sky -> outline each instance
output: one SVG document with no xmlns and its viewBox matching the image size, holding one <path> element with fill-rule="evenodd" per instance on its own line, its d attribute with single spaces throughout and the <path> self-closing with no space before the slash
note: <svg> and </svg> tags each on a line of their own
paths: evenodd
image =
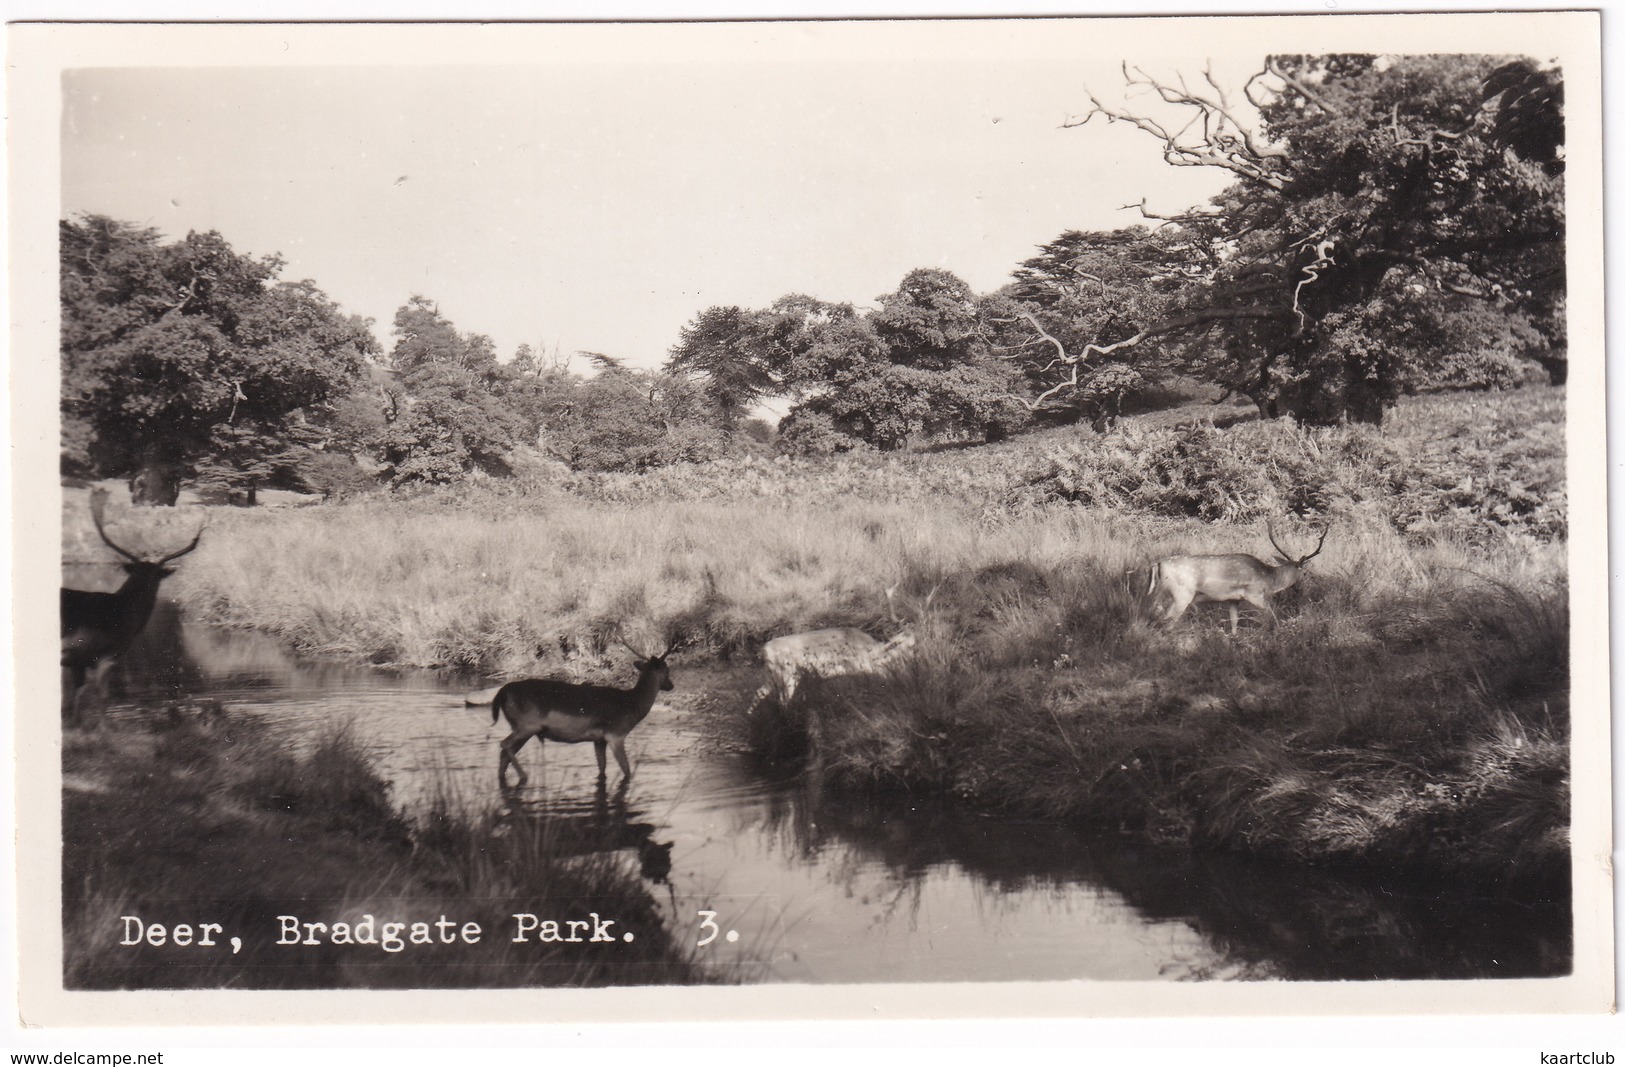
<svg viewBox="0 0 1625 1067">
<path fill-rule="evenodd" d="M 1079 129 L 1060 128 L 1087 108 L 1089 91 L 1122 99 L 1119 56 L 1083 61 L 1077 49 L 960 51 L 926 45 L 901 56 L 891 42 L 855 47 L 831 26 L 817 39 L 752 50 L 710 48 L 702 26 L 667 26 L 654 49 L 569 49 L 547 61 L 482 64 L 474 54 L 446 63 L 166 66 L 158 54 L 145 67 L 68 69 L 63 76 L 61 211 L 105 214 L 175 236 L 216 229 L 241 253 L 282 255 L 285 279 L 313 278 L 343 309 L 370 317 L 387 349 L 394 312 L 415 294 L 431 298 L 460 331 L 488 334 L 505 360 L 523 343 L 550 352 L 598 351 L 647 368 L 663 362 L 685 324 L 710 305 L 762 307 L 791 292 L 870 307 L 915 267 L 945 267 L 982 292 L 1002 286 L 1018 263 L 1067 229 L 1112 229 L 1138 220 L 1122 206 L 1147 198 L 1164 212 L 1199 203 L 1226 184 L 1214 171 L 1169 168 L 1149 135 L 1097 120 Z M 1130 56 L 1161 72 L 1200 71 L 1207 54 Z M 1243 54 L 1220 61 L 1243 79 L 1258 60 Z"/>
</svg>

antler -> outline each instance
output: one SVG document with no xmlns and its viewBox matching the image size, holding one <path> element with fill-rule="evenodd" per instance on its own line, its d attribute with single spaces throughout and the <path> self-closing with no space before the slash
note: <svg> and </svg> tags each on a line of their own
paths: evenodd
<svg viewBox="0 0 1625 1067">
<path fill-rule="evenodd" d="M 144 563 L 148 561 L 114 542 L 105 530 L 105 510 L 108 494 L 105 489 L 97 488 L 91 492 L 90 508 L 94 525 L 101 539 L 106 544 L 115 551 L 133 563 Z M 160 566 L 181 557 L 196 549 L 207 526 L 206 519 L 199 527 L 191 542 L 179 550 L 162 556 L 150 562 Z"/>
<path fill-rule="evenodd" d="M 615 639 L 641 660 L 657 659 L 662 660 L 692 643 L 690 637 L 680 632 L 668 634 L 665 650 L 656 656 L 650 656 L 630 644 L 618 631 Z"/>
<path fill-rule="evenodd" d="M 646 660 L 650 658 L 646 654 L 630 644 L 625 639 L 619 628 L 617 628 L 615 639 L 630 651 L 640 660 Z"/>
<path fill-rule="evenodd" d="M 104 526 L 104 513 L 108 494 L 105 489 L 99 488 L 91 492 L 90 508 L 94 526 L 102 541 L 109 547 L 133 563 L 145 562 L 140 557 L 114 542 L 106 532 Z"/>
<path fill-rule="evenodd" d="M 171 561 L 187 554 L 196 548 L 206 527 L 206 523 L 200 527 L 191 542 L 185 547 L 173 553 L 165 555 L 156 561 L 160 565 Z"/>
<path fill-rule="evenodd" d="M 1267 521 L 1267 531 L 1269 539 L 1272 545 L 1283 560 L 1289 560 L 1293 558 L 1287 551 L 1280 546 L 1273 532 L 1273 520 Z"/>
<path fill-rule="evenodd" d="M 668 636 L 666 649 L 662 652 L 659 658 L 663 660 L 673 654 L 691 645 L 695 639 L 690 635 L 679 630 L 671 632 Z"/>
<path fill-rule="evenodd" d="M 1323 529 L 1315 550 L 1301 558 L 1295 557 L 1280 546 L 1274 535 L 1272 522 L 1267 522 L 1267 531 L 1272 545 L 1284 560 L 1291 561 L 1300 566 L 1306 563 L 1320 553 L 1331 525 L 1329 520 Z"/>
<path fill-rule="evenodd" d="M 1329 520 L 1323 529 L 1315 550 L 1297 561 L 1301 565 L 1307 562 L 1315 556 L 1319 554 L 1323 546 L 1331 525 Z"/>
</svg>

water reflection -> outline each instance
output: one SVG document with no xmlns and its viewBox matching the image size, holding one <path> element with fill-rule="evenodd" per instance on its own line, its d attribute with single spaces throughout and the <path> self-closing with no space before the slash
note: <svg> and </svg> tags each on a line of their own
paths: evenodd
<svg viewBox="0 0 1625 1067">
<path fill-rule="evenodd" d="M 875 798 L 860 806 L 833 799 L 804 777 L 783 779 L 760 809 L 784 848 L 854 885 L 872 865 L 884 867 L 895 886 L 893 908 L 914 901 L 922 883 L 954 870 L 983 886 L 979 910 L 1029 904 L 1034 896 L 1093 893 L 1098 908 L 1128 908 L 1142 923 L 1183 925 L 1197 933 L 1213 955 L 1170 961 L 1166 977 L 1271 977 L 1302 980 L 1528 977 L 1568 973 L 1573 952 L 1567 903 L 1514 901 L 1443 885 L 1419 889 L 1413 881 L 1352 878 L 1327 870 L 1152 848 L 1119 839 L 1090 837 L 1058 823 L 997 817 L 921 798 Z"/>
<path fill-rule="evenodd" d="M 1536 976 L 1568 973 L 1572 949 L 1568 903 L 1523 905 L 1438 886 L 1425 892 L 1379 878 L 1352 880 L 1325 871 L 1158 850 L 1048 822 L 994 817 L 922 798 L 854 799 L 824 791 L 816 777 L 765 769 L 718 738 L 728 697 L 755 685 L 742 671 L 687 667 L 629 743 L 636 771 L 631 781 L 600 781 L 590 746 L 549 745 L 528 755 L 532 781 L 524 788 L 497 789 L 497 742 L 488 707 L 463 708 L 461 695 L 484 680 L 299 661 L 265 639 L 185 622 L 171 604 L 161 604 L 143 636 L 109 680 L 125 706 L 184 705 L 216 700 L 275 721 L 296 734 L 335 720 L 350 723 L 405 806 L 427 804 L 450 793 L 483 804 L 498 800 L 502 817 L 564 856 L 621 855 L 661 892 L 672 929 L 689 930 L 702 909 L 740 937 L 707 948 L 715 962 L 766 960 L 766 978 L 809 982 L 1095 979 L 1342 979 Z"/>
<path fill-rule="evenodd" d="M 627 803 L 630 780 L 623 778 L 612 792 L 605 778 L 598 778 L 591 800 L 567 795 L 532 794 L 515 786 L 501 790 L 508 806 L 500 813 L 504 821 L 534 834 L 552 854 L 567 857 L 627 851 L 636 856 L 641 877 L 655 884 L 670 885 L 672 841 L 658 842 L 654 838 L 659 828 L 648 817 L 647 813 Z"/>
</svg>

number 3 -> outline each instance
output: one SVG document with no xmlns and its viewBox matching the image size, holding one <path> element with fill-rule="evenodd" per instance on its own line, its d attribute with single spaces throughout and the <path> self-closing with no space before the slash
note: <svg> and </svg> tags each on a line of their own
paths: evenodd
<svg viewBox="0 0 1625 1067">
<path fill-rule="evenodd" d="M 713 911 L 701 910 L 696 913 L 702 918 L 701 928 L 702 933 L 708 926 L 710 933 L 697 942 L 697 947 L 703 947 L 711 943 L 720 934 L 720 929 L 714 921 L 717 913 Z"/>
</svg>

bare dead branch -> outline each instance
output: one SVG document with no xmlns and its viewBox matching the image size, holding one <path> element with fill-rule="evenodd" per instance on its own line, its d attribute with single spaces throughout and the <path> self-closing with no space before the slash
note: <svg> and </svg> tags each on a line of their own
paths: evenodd
<svg viewBox="0 0 1625 1067">
<path fill-rule="evenodd" d="M 1067 119 L 1062 128 L 1085 125 L 1098 114 L 1109 123 L 1126 122 L 1163 142 L 1163 159 L 1171 165 L 1218 167 L 1278 190 L 1284 187 L 1289 156 L 1284 148 L 1262 142 L 1251 128 L 1237 117 L 1228 96 L 1208 71 L 1203 74 L 1213 88 L 1211 95 L 1193 91 L 1180 76 L 1177 86 L 1164 83 L 1125 63 L 1122 69 L 1126 84 L 1131 88 L 1146 88 L 1165 102 L 1196 110 L 1190 121 L 1174 133 L 1151 117 L 1109 107 L 1090 93 L 1091 109 L 1080 119 Z"/>
<path fill-rule="evenodd" d="M 1321 270 L 1335 263 L 1331 253 L 1337 243 L 1329 238 L 1320 241 L 1314 246 L 1316 259 L 1302 268 L 1301 272 L 1304 276 L 1294 288 L 1292 309 L 1298 316 L 1300 332 L 1306 324 L 1306 317 L 1301 309 L 1299 299 L 1303 287 L 1318 280 Z"/>
<path fill-rule="evenodd" d="M 1294 89 L 1307 100 L 1328 114 L 1337 115 L 1342 113 L 1341 109 L 1331 104 L 1302 81 L 1293 77 L 1279 67 L 1273 57 L 1268 57 L 1265 64 L 1266 72 L 1279 78 L 1287 85 Z"/>
<path fill-rule="evenodd" d="M 1164 215 L 1151 211 L 1148 206 L 1147 198 L 1142 198 L 1141 202 L 1122 205 L 1121 210 L 1137 210 L 1143 218 L 1166 223 L 1187 224 L 1224 219 L 1230 217 L 1230 212 L 1219 210 L 1208 212 L 1188 211 L 1173 215 Z"/>
</svg>

